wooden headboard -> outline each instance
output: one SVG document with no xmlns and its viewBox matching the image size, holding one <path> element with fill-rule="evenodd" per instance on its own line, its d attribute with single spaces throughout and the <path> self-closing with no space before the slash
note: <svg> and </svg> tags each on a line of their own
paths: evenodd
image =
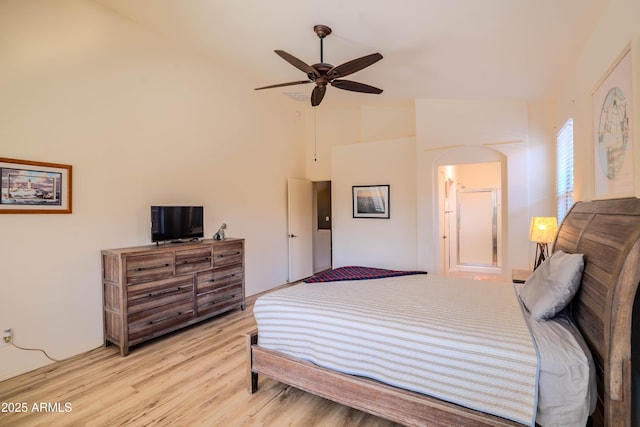
<svg viewBox="0 0 640 427">
<path fill-rule="evenodd" d="M 629 198 L 576 203 L 562 223 L 554 244 L 554 250 L 584 254 L 585 268 L 579 293 L 572 303 L 573 316 L 590 348 L 596 365 L 598 384 L 599 409 L 594 416 L 594 425 L 619 426 L 639 425 L 632 420 L 633 397 L 632 393 L 634 380 L 638 385 L 638 365 L 632 371 L 632 336 L 639 337 L 640 331 L 633 331 L 633 325 L 639 325 L 638 319 L 633 319 L 633 310 L 640 277 L 640 199 Z M 640 344 L 633 341 L 636 348 Z"/>
</svg>

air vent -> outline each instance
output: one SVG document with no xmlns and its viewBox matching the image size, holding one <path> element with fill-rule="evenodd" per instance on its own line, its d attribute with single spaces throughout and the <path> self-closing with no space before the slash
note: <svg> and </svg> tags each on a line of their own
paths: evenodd
<svg viewBox="0 0 640 427">
<path fill-rule="evenodd" d="M 301 102 L 308 102 L 311 96 L 307 93 L 299 92 L 284 92 L 283 94 L 296 101 Z"/>
</svg>

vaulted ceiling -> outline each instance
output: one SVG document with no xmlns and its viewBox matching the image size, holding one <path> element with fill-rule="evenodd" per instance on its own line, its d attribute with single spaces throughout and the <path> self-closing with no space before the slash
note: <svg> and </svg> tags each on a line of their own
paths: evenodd
<svg viewBox="0 0 640 427">
<path fill-rule="evenodd" d="M 329 87 L 325 99 L 356 103 L 423 98 L 532 100 L 549 98 L 568 77 L 568 72 L 606 5 L 608 0 L 328 0 L 321 1 L 288 0 L 94 0 L 167 38 L 205 55 L 243 78 L 251 88 L 306 79 L 306 75 L 274 53 L 275 49 L 283 50 L 308 64 L 320 63 L 320 42 L 312 27 L 323 23 L 334 30 L 324 41 L 324 62 L 336 65 L 375 52 L 381 53 L 385 59 L 347 78 L 384 89 L 381 95 L 360 94 Z M 313 84 L 269 89 L 308 100 Z"/>
</svg>

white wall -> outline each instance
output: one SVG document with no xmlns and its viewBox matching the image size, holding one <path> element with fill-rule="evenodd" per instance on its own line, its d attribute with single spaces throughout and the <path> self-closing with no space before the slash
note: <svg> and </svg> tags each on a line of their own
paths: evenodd
<svg viewBox="0 0 640 427">
<path fill-rule="evenodd" d="M 374 105 L 358 107 L 348 106 L 334 106 L 327 102 L 323 103 L 320 107 L 312 109 L 306 109 L 301 113 L 305 116 L 306 130 L 306 148 L 307 179 L 314 181 L 327 181 L 331 179 L 332 173 L 331 154 L 333 147 L 366 142 L 393 140 L 401 138 L 413 138 L 415 134 L 415 114 L 414 101 L 378 102 Z"/>
<path fill-rule="evenodd" d="M 574 161 L 575 200 L 590 200 L 594 197 L 593 174 L 594 153 L 593 148 L 592 108 L 591 93 L 624 48 L 631 42 L 633 50 L 633 111 L 632 124 L 635 142 L 634 155 L 635 196 L 640 198 L 640 123 L 640 2 L 636 0 L 610 0 L 602 16 L 584 47 L 568 81 L 557 95 L 558 103 L 555 118 L 555 125 L 558 130 L 569 117 L 574 117 Z"/>
<path fill-rule="evenodd" d="M 361 107 L 361 140 L 364 142 L 389 140 L 401 138 L 413 138 L 415 135 L 415 109 L 414 100 L 408 101 L 374 105 Z"/>
<path fill-rule="evenodd" d="M 415 153 L 415 140 L 411 139 L 393 140 L 357 144 L 334 147 L 332 159 L 333 264 L 334 268 L 349 265 L 355 265 L 395 269 L 416 269 L 416 178 L 414 157 Z M 390 219 L 352 218 L 352 185 L 385 185 L 390 185 Z"/>
<path fill-rule="evenodd" d="M 554 101 L 536 101 L 528 104 L 528 130 L 527 151 L 528 155 L 527 166 L 529 173 L 529 208 L 531 216 L 556 216 L 557 212 L 555 199 L 556 189 L 556 151 L 555 146 L 556 134 L 562 126 L 555 128 L 554 117 L 556 106 Z M 531 244 L 530 259 L 535 258 L 535 244 Z M 528 227 L 526 233 L 528 238 Z"/>
<path fill-rule="evenodd" d="M 259 94 L 216 64 L 148 32 L 90 1 L 6 0 L 0 4 L 0 156 L 4 157 L 73 165 L 73 214 L 64 215 L 1 215 L 0 226 L 0 329 L 14 328 L 16 344 L 44 349 L 54 357 L 65 358 L 102 345 L 100 249 L 150 243 L 149 205 L 156 204 L 202 204 L 205 208 L 205 234 L 212 235 L 223 221 L 228 224 L 227 236 L 246 238 L 246 293 L 252 294 L 287 282 L 286 178 L 304 176 L 304 120 L 296 116 L 294 102 L 263 92 Z M 0 380 L 49 363 L 39 352 L 20 352 L 8 345 L 0 345 Z"/>
<path fill-rule="evenodd" d="M 347 145 L 361 142 L 360 109 L 351 107 L 327 107 L 323 104 L 316 108 L 305 110 L 304 114 L 306 118 L 306 178 L 312 181 L 330 181 L 332 174 L 332 148 L 336 146 Z"/>
</svg>

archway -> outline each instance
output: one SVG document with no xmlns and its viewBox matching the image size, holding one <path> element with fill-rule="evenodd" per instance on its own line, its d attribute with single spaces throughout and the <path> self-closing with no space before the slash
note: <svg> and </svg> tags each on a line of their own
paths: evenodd
<svg viewBox="0 0 640 427">
<path fill-rule="evenodd" d="M 438 235 L 440 239 L 439 254 L 441 274 L 447 275 L 464 272 L 502 275 L 504 249 L 506 240 L 506 222 L 504 218 L 506 211 L 505 195 L 506 191 L 506 158 L 500 153 L 487 147 L 463 147 L 448 150 L 440 155 L 434 166 L 438 191 L 435 195 Z"/>
</svg>

